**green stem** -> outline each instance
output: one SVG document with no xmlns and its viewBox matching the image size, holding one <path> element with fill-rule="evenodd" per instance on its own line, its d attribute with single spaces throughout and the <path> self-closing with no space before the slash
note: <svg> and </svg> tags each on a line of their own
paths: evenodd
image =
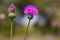
<svg viewBox="0 0 60 40">
<path fill-rule="evenodd" d="M 12 40 L 12 30 L 13 22 L 11 20 L 11 24 L 10 33 L 10 40 Z"/>
<path fill-rule="evenodd" d="M 28 25 L 26 31 L 24 40 L 26 40 L 28 32 L 30 21 L 29 19 Z"/>
</svg>

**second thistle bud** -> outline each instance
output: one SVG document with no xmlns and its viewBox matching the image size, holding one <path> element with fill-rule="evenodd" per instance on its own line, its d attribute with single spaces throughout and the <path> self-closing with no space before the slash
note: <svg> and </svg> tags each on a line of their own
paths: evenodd
<svg viewBox="0 0 60 40">
<path fill-rule="evenodd" d="M 10 19 L 14 19 L 16 16 L 16 14 L 12 12 L 8 14 L 8 16 Z"/>
<path fill-rule="evenodd" d="M 12 20 L 16 17 L 16 14 L 14 13 L 16 9 L 15 5 L 13 4 L 11 4 L 8 9 L 9 11 L 8 17 Z"/>
<path fill-rule="evenodd" d="M 29 20 L 33 19 L 33 15 L 30 15 L 29 13 L 28 18 Z"/>
</svg>

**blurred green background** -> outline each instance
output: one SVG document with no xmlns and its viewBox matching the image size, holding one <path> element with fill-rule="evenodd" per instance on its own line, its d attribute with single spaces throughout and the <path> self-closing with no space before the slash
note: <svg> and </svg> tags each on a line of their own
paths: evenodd
<svg viewBox="0 0 60 40">
<path fill-rule="evenodd" d="M 9 40 L 10 34 L 10 19 L 8 17 L 8 13 L 9 15 L 8 9 L 9 5 L 13 3 L 16 7 L 16 12 L 15 10 L 16 17 L 13 22 L 13 40 L 23 40 L 24 38 L 26 27 L 28 22 L 27 15 L 24 14 L 24 8 L 25 6 L 30 4 L 33 5 L 37 6 L 39 9 L 39 14 L 34 16 L 34 17 L 31 21 L 29 31 L 29 35 L 28 33 L 29 37 L 28 35 L 28 40 L 60 40 L 60 0 L 0 0 L 0 40 Z"/>
</svg>

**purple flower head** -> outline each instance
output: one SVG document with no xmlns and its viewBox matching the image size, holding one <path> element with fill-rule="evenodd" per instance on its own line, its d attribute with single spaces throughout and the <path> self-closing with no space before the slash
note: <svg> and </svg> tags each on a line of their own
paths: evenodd
<svg viewBox="0 0 60 40">
<path fill-rule="evenodd" d="M 11 4 L 8 9 L 10 13 L 11 12 L 14 12 L 16 8 L 14 4 Z"/>
<path fill-rule="evenodd" d="M 35 15 L 38 14 L 38 8 L 35 6 L 31 5 L 27 5 L 24 10 L 24 13 L 27 14 Z"/>
</svg>

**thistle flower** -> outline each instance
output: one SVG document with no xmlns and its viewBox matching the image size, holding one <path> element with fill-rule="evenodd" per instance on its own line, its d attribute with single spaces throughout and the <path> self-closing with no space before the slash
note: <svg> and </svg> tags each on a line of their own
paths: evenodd
<svg viewBox="0 0 60 40">
<path fill-rule="evenodd" d="M 27 14 L 35 15 L 38 14 L 38 8 L 35 6 L 31 5 L 27 5 L 24 10 L 24 13 Z"/>
<path fill-rule="evenodd" d="M 14 19 L 16 16 L 17 15 L 13 12 L 17 9 L 16 8 L 14 4 L 11 4 L 8 9 L 10 13 L 9 12 L 8 16 L 10 19 Z"/>
<path fill-rule="evenodd" d="M 37 15 L 38 13 L 38 8 L 35 6 L 31 5 L 27 5 L 24 10 L 24 13 L 29 15 L 28 16 L 29 21 L 27 27 L 25 36 L 24 40 L 26 40 L 29 28 L 29 25 L 32 18 L 33 20 L 33 15 Z"/>
<path fill-rule="evenodd" d="M 11 4 L 8 9 L 10 13 L 11 12 L 14 12 L 16 8 L 14 4 Z"/>
<path fill-rule="evenodd" d="M 11 20 L 10 24 L 11 22 L 10 27 L 11 25 L 10 32 L 10 40 L 12 40 L 13 35 L 12 37 L 13 31 L 13 20 L 16 16 L 16 14 L 14 12 L 16 8 L 14 4 L 11 4 L 8 9 L 9 11 L 9 12 L 8 16 Z"/>
</svg>

